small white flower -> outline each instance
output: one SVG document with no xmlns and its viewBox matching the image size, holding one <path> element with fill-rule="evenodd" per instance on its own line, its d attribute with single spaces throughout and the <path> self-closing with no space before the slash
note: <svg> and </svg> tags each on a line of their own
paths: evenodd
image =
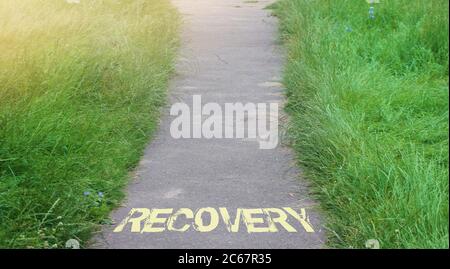
<svg viewBox="0 0 450 269">
<path fill-rule="evenodd" d="M 70 239 L 66 241 L 65 246 L 66 248 L 73 249 L 79 249 L 80 247 L 80 245 L 78 241 L 74 239 Z"/>
<path fill-rule="evenodd" d="M 371 249 L 380 249 L 380 242 L 376 239 L 371 239 L 367 240 L 365 244 L 366 248 Z"/>
</svg>

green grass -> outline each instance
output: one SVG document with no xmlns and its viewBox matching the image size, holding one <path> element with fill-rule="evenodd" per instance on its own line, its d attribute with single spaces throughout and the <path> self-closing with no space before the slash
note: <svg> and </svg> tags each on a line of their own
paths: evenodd
<svg viewBox="0 0 450 269">
<path fill-rule="evenodd" d="M 159 108 L 165 100 L 165 90 L 177 44 L 178 14 L 166 0 L 98 0 L 83 1 L 79 4 L 69 4 L 61 0 L 1 0 L 0 5 L 0 227 L 0 247 L 63 247 L 66 239 L 77 238 L 84 244 L 93 230 L 106 218 L 111 209 L 118 204 L 123 196 L 122 187 L 126 184 L 129 172 L 136 164 L 157 123 Z"/>
<path fill-rule="evenodd" d="M 326 213 L 331 247 L 363 248 L 367 239 L 378 239 L 382 248 L 449 248 L 448 121 L 448 22 L 449 3 L 445 0 L 383 0 L 375 6 L 375 19 L 369 19 L 369 5 L 363 0 L 281 0 L 273 7 L 281 22 L 281 31 L 288 48 L 288 61 L 284 78 L 287 89 L 288 102 L 287 109 L 291 116 L 290 133 L 300 162 L 315 185 L 315 191 Z"/>
</svg>

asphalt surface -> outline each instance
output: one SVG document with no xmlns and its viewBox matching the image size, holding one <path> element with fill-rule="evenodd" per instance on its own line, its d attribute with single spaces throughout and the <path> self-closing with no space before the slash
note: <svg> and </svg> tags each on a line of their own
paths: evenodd
<svg viewBox="0 0 450 269">
<path fill-rule="evenodd" d="M 269 150 L 260 149 L 257 139 L 173 139 L 170 132 L 170 124 L 175 117 L 169 115 L 170 105 L 176 102 L 183 102 L 191 106 L 194 93 L 202 96 L 202 103 L 213 102 L 220 104 L 241 102 L 264 103 L 283 103 L 282 86 L 279 82 L 283 64 L 283 52 L 278 40 L 277 21 L 265 7 L 273 1 L 268 0 L 252 3 L 241 0 L 172 0 L 183 16 L 182 44 L 175 75 L 171 83 L 169 105 L 163 112 L 159 131 L 147 148 L 127 190 L 127 198 L 123 205 L 112 213 L 113 224 L 104 226 L 103 230 L 95 236 L 91 247 L 96 248 L 323 248 L 325 239 L 324 230 L 314 202 L 308 195 L 308 186 L 295 164 L 293 153 L 288 147 L 281 145 Z M 192 224 L 185 232 L 169 231 L 166 225 L 163 232 L 131 232 L 131 223 L 126 224 L 121 232 L 113 232 L 132 208 L 172 208 L 176 211 L 181 208 L 189 208 L 195 213 L 197 209 L 206 207 L 218 208 L 225 207 L 234 216 L 238 208 L 277 208 L 290 207 L 299 212 L 300 208 L 305 208 L 308 222 L 315 232 L 307 232 L 301 224 L 291 217 L 287 220 L 297 232 L 289 232 L 277 223 L 278 232 L 267 232 L 249 233 L 246 224 L 243 220 L 237 232 L 229 232 L 220 217 L 216 228 L 208 232 L 198 232 Z M 193 220 L 179 218 L 178 227 Z M 205 224 L 211 221 L 208 214 L 203 214 Z"/>
</svg>

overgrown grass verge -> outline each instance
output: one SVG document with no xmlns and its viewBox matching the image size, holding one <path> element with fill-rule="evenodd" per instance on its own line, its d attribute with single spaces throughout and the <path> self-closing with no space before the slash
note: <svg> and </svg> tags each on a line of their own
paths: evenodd
<svg viewBox="0 0 450 269">
<path fill-rule="evenodd" d="M 285 77 L 288 99 L 287 109 L 292 117 L 291 135 L 301 164 L 315 184 L 315 191 L 328 215 L 328 223 L 331 247 L 363 248 L 367 239 L 379 239 L 382 248 L 449 248 L 448 132 L 448 19 L 449 3 L 445 0 L 411 0 L 383 1 L 374 5 L 374 18 L 369 17 L 369 5 L 363 0 L 281 0 L 273 7 L 281 22 L 281 30 L 289 51 Z"/>
<path fill-rule="evenodd" d="M 118 204 L 123 195 L 122 188 L 127 181 L 128 173 L 138 161 L 144 147 L 157 124 L 158 109 L 164 101 L 167 80 L 172 68 L 172 62 L 177 43 L 178 14 L 166 0 L 81 0 L 79 4 L 70 4 L 63 0 L 1 0 L 0 5 L 0 227 L 0 247 L 63 247 L 66 239 L 75 238 L 85 242 L 93 228 L 105 219 L 112 207 Z"/>
</svg>

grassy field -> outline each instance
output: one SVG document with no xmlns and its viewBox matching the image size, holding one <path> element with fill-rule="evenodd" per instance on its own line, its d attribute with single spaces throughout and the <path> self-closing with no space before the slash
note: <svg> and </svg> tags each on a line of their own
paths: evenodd
<svg viewBox="0 0 450 269">
<path fill-rule="evenodd" d="M 0 227 L 0 247 L 63 247 L 66 240 L 70 238 L 80 239 L 83 244 L 94 227 L 104 220 L 109 212 L 122 198 L 122 188 L 127 181 L 129 171 L 137 162 L 157 123 L 158 109 L 164 101 L 167 80 L 172 68 L 172 62 L 177 43 L 178 15 L 166 0 L 93 0 L 72 4 L 62 0 L 1 0 L 0 5 Z"/>
<path fill-rule="evenodd" d="M 328 225 L 331 247 L 363 248 L 367 239 L 378 239 L 382 248 L 449 248 L 448 123 L 448 53 L 449 3 L 445 0 L 381 0 L 381 4 L 375 4 L 373 16 L 369 16 L 369 6 L 365 0 L 282 0 L 273 8 L 280 19 L 283 37 L 288 47 L 288 61 L 284 79 L 287 87 L 288 103 L 287 109 L 292 117 L 290 133 L 301 164 L 315 185 L 315 191 L 328 215 Z"/>
</svg>

